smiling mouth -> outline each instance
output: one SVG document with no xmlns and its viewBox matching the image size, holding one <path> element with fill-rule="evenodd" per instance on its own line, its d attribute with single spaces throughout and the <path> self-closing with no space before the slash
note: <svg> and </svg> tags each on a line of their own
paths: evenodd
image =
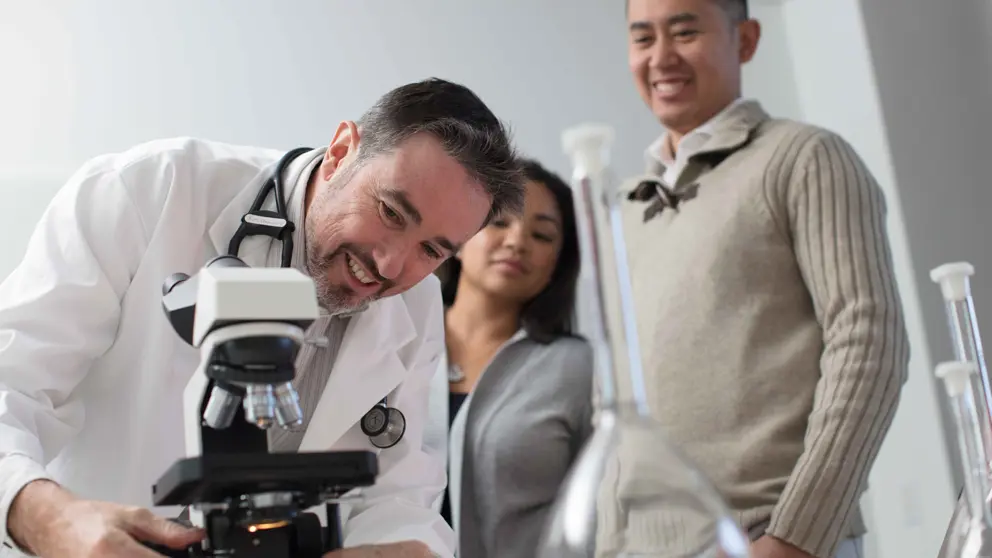
<svg viewBox="0 0 992 558">
<path fill-rule="evenodd" d="M 683 91 L 688 84 L 690 80 L 681 80 L 677 81 L 656 82 L 652 84 L 652 90 L 664 97 L 669 97 L 677 95 Z"/>
<path fill-rule="evenodd" d="M 369 276 L 360 264 L 351 255 L 346 253 L 346 261 L 350 274 L 360 283 L 364 285 L 373 285 L 379 282 L 377 280 Z"/>
<path fill-rule="evenodd" d="M 511 269 L 517 273 L 523 274 L 527 272 L 527 270 L 521 262 L 509 260 L 500 260 L 493 263 L 496 264 L 494 265 L 507 269 Z"/>
</svg>

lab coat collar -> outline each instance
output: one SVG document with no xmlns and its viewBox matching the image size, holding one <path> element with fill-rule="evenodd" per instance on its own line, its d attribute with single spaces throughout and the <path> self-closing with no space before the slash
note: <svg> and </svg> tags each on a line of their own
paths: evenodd
<svg viewBox="0 0 992 558">
<path fill-rule="evenodd" d="M 208 235 L 218 255 L 227 254 L 231 239 L 240 225 L 242 217 L 248 212 L 261 187 L 276 169 L 278 160 L 267 166 L 228 203 L 208 230 Z M 266 257 L 274 240 L 267 236 L 258 235 L 245 238 L 242 242 L 238 256 L 251 267 L 262 267 L 267 266 Z M 322 157 L 326 148 L 318 148 L 303 154 L 294 159 L 287 168 L 283 185 L 285 189 L 283 195 L 289 205 L 299 182 L 298 176 L 315 158 Z M 303 222 L 295 222 L 294 243 L 303 242 L 305 236 Z M 263 209 L 275 210 L 274 196 L 270 193 L 263 204 Z"/>
</svg>

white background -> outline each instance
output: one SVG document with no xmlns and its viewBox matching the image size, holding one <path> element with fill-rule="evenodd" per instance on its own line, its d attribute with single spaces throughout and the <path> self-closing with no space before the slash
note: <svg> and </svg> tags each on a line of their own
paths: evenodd
<svg viewBox="0 0 992 558">
<path fill-rule="evenodd" d="M 558 142 L 562 128 L 582 121 L 607 121 L 620 131 L 614 158 L 621 175 L 641 170 L 643 149 L 660 131 L 639 100 L 627 73 L 623 2 L 602 0 L 401 1 L 229 0 L 118 1 L 0 0 L 0 235 L 0 278 L 17 264 L 34 224 L 55 190 L 84 159 L 158 137 L 184 135 L 284 148 L 327 143 L 339 119 L 353 119 L 387 88 L 433 75 L 469 84 L 512 127 L 521 149 L 563 174 L 570 172 Z M 884 187 L 890 207 L 889 225 L 913 347 L 912 369 L 897 418 L 873 472 L 866 504 L 870 522 L 869 554 L 876 558 L 933 557 L 940 545 L 959 478 L 932 376 L 933 363 L 950 355 L 940 295 L 926 277 L 929 269 L 946 261 L 968 258 L 977 267 L 976 300 L 982 325 L 992 326 L 988 165 L 992 86 L 992 8 L 981 0 L 938 2 L 930 0 L 752 0 L 752 11 L 765 25 L 758 58 L 746 68 L 746 94 L 757 98 L 775 115 L 803 119 L 837 130 L 856 146 Z"/>
</svg>

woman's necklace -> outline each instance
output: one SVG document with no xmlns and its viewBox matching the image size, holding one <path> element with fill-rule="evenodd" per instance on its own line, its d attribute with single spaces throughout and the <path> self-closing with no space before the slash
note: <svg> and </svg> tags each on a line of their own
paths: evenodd
<svg viewBox="0 0 992 558">
<path fill-rule="evenodd" d="M 464 381 L 466 377 L 464 373 L 459 365 L 454 363 L 450 363 L 448 367 L 448 379 L 449 383 L 458 383 Z"/>
</svg>

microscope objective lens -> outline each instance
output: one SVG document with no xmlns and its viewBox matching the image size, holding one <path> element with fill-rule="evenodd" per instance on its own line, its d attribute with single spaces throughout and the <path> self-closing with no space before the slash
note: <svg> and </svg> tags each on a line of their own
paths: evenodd
<svg viewBox="0 0 992 558">
<path fill-rule="evenodd" d="M 303 412 L 300 405 L 298 393 L 290 382 L 287 382 L 275 387 L 274 392 L 276 400 L 276 415 L 279 425 L 284 428 L 293 429 L 302 425 L 303 421 Z"/>
<path fill-rule="evenodd" d="M 275 416 L 275 399 L 272 386 L 269 384 L 252 384 L 247 387 L 244 405 L 247 421 L 256 424 L 259 428 L 266 429 L 272 426 Z"/>
<path fill-rule="evenodd" d="M 205 424 L 214 429 L 223 429 L 229 427 L 241 402 L 241 397 L 219 385 L 215 385 L 212 389 L 207 405 L 203 413 L 203 420 Z"/>
</svg>

